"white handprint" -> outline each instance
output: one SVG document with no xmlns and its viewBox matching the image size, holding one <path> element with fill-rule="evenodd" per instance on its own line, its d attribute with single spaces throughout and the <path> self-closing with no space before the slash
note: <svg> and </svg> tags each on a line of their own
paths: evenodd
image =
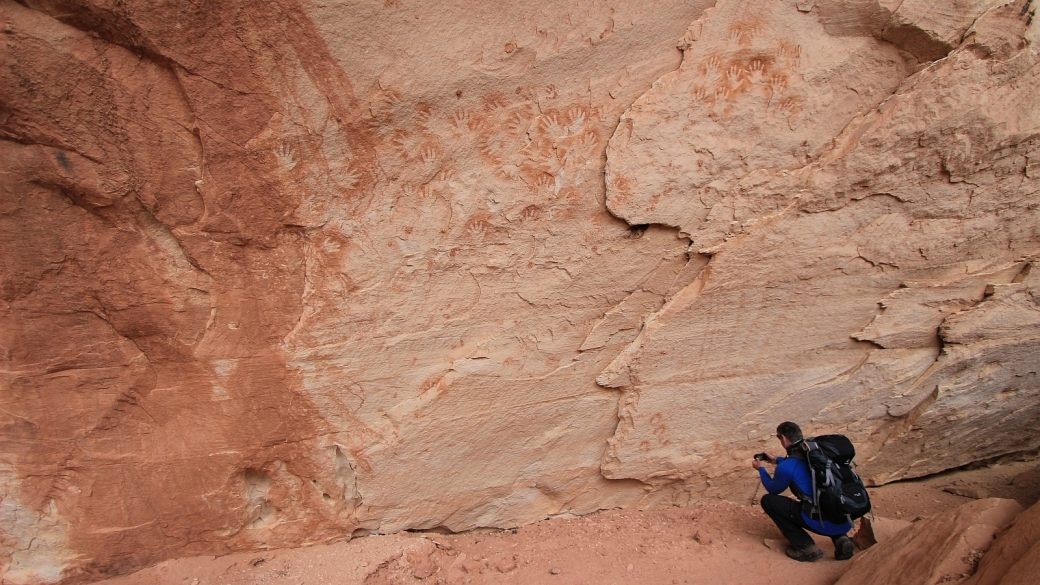
<svg viewBox="0 0 1040 585">
<path fill-rule="evenodd" d="M 280 163 L 285 169 L 286 171 L 290 171 L 294 169 L 298 162 L 295 158 L 294 148 L 288 143 L 281 143 L 276 150 L 275 154 Z"/>
</svg>

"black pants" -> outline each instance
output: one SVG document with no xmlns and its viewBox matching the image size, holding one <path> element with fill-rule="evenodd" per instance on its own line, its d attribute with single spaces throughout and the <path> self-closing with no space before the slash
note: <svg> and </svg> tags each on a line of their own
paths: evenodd
<svg viewBox="0 0 1040 585">
<path fill-rule="evenodd" d="M 801 515 L 802 506 L 800 502 L 786 496 L 767 494 L 761 498 L 761 505 L 763 509 L 776 525 L 787 540 L 797 549 L 804 549 L 814 546 L 815 542 L 806 531 L 807 527 Z M 831 536 L 832 542 L 841 536 Z"/>
</svg>

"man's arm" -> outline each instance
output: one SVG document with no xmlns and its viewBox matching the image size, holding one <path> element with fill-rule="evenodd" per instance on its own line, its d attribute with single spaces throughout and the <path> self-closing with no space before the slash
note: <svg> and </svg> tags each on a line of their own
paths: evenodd
<svg viewBox="0 0 1040 585">
<path fill-rule="evenodd" d="M 782 457 L 776 457 L 777 467 L 774 475 L 771 478 L 766 468 L 759 466 L 758 468 L 761 480 L 763 485 L 770 494 L 777 495 L 781 493 L 787 489 L 791 483 L 793 476 L 792 466 L 783 464 L 786 458 Z"/>
</svg>

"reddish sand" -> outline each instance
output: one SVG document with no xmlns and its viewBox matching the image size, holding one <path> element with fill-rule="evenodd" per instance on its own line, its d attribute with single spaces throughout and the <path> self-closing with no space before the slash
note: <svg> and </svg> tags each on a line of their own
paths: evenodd
<svg viewBox="0 0 1040 585">
<path fill-rule="evenodd" d="M 822 585 L 835 583 L 846 564 L 833 559 L 830 539 L 817 539 L 827 556 L 816 563 L 799 563 L 785 558 L 780 534 L 757 506 L 723 501 L 703 501 L 687 507 L 648 511 L 612 510 L 582 518 L 545 520 L 516 530 L 448 535 L 407 533 L 360 538 L 328 545 L 221 556 L 170 560 L 132 575 L 100 582 L 109 585 L 241 585 L 252 584 L 291 585 L 491 583 L 514 584 L 544 583 L 561 585 L 629 583 Z M 871 489 L 876 515 L 913 521 L 965 503 L 971 499 L 945 490 L 972 492 L 980 496 L 1015 498 L 1026 507 L 1040 499 L 1040 468 L 1035 460 L 948 473 L 921 480 L 895 484 Z"/>
</svg>

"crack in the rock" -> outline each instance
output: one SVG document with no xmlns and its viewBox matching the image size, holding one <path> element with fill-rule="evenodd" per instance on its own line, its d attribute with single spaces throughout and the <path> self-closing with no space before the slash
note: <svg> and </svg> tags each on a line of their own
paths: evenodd
<svg viewBox="0 0 1040 585">
<path fill-rule="evenodd" d="M 883 425 L 869 435 L 867 441 L 875 447 L 876 454 L 863 463 L 868 466 L 882 452 L 884 445 L 907 432 L 939 398 L 941 392 L 937 383 L 932 390 L 923 396 L 921 400 L 905 414 L 896 419 L 895 424 Z M 915 380 L 905 394 L 910 392 L 925 381 L 944 364 L 941 353 L 939 358 L 924 372 Z M 874 477 L 867 481 L 872 485 L 880 485 Z M 888 474 L 893 477 L 899 473 Z"/>
<path fill-rule="evenodd" d="M 1033 261 L 1027 261 L 1020 270 L 1015 276 L 1012 280 L 1012 283 L 1022 283 L 1029 275 L 1033 267 Z"/>
<path fill-rule="evenodd" d="M 281 340 L 281 345 L 288 351 L 292 344 L 291 340 L 304 325 L 307 319 L 320 313 L 320 310 L 307 303 L 317 291 L 313 284 L 313 272 L 314 268 L 312 265 L 315 261 L 312 257 L 314 247 L 311 242 L 311 234 L 306 234 L 304 242 L 304 285 L 300 299 L 302 308 L 294 325 Z"/>
<path fill-rule="evenodd" d="M 0 141 L 9 142 L 26 146 L 40 146 L 58 151 L 70 152 L 82 157 L 98 165 L 102 165 L 103 161 L 78 150 L 70 145 L 46 142 L 16 133 L 5 127 L 0 126 Z"/>
<path fill-rule="evenodd" d="M 607 479 L 637 479 L 635 478 L 612 477 L 605 471 L 609 466 L 621 464 L 618 448 L 634 426 L 634 412 L 639 400 L 638 381 L 631 378 L 630 363 L 641 349 L 644 341 L 660 324 L 661 320 L 666 319 L 687 307 L 699 297 L 711 275 L 713 260 L 709 260 L 692 282 L 678 291 L 657 310 L 645 318 L 636 337 L 596 378 L 596 383 L 604 388 L 621 390 L 617 408 L 618 422 L 614 433 L 608 440 L 601 462 L 600 471 Z"/>
</svg>

